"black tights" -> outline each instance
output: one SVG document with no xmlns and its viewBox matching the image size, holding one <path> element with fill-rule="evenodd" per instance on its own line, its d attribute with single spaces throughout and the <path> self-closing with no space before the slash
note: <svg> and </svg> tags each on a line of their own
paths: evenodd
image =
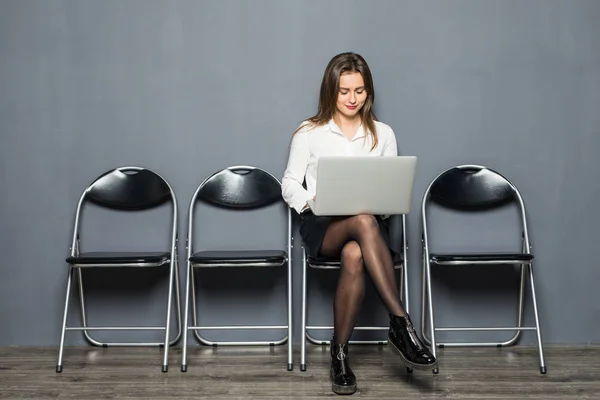
<svg viewBox="0 0 600 400">
<path fill-rule="evenodd" d="M 365 281 L 364 268 L 369 275 L 379 296 L 390 314 L 401 316 L 406 315 L 404 308 L 400 301 L 390 252 L 379 230 L 379 226 L 375 217 L 368 215 L 359 215 L 351 217 L 335 219 L 330 223 L 319 252 L 324 256 L 331 257 L 341 256 L 341 269 L 334 302 L 334 328 L 336 343 L 340 344 L 348 341 L 353 330 L 357 314 L 364 296 Z"/>
</svg>

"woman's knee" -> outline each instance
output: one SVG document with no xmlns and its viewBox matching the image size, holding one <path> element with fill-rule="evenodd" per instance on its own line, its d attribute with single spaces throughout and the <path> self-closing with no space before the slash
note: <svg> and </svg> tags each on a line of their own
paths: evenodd
<svg viewBox="0 0 600 400">
<path fill-rule="evenodd" d="M 354 223 L 356 229 L 359 234 L 375 234 L 379 233 L 379 227 L 376 219 L 373 215 L 361 214 L 353 217 Z"/>
<path fill-rule="evenodd" d="M 341 261 L 342 267 L 345 271 L 356 274 L 362 273 L 364 268 L 363 263 L 363 257 L 361 249 L 359 245 L 356 241 L 349 241 L 343 248 L 341 254 Z"/>
</svg>

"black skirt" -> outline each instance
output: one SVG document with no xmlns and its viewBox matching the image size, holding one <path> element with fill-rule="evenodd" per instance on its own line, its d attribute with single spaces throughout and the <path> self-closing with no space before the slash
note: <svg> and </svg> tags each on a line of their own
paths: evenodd
<svg viewBox="0 0 600 400">
<path fill-rule="evenodd" d="M 299 232 L 302 238 L 304 247 L 309 256 L 314 257 L 322 256 L 319 253 L 322 243 L 328 227 L 332 220 L 340 217 L 318 216 L 314 215 L 312 211 L 308 210 L 299 215 L 301 219 Z M 389 219 L 384 219 L 378 216 L 376 218 L 378 223 L 379 229 L 386 244 L 390 247 L 389 242 Z"/>
</svg>

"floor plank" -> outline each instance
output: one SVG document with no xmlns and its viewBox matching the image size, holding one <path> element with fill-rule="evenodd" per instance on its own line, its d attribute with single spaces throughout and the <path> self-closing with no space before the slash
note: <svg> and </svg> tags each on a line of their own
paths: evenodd
<svg viewBox="0 0 600 400">
<path fill-rule="evenodd" d="M 291 373 L 286 370 L 287 348 L 227 347 L 217 348 L 199 347 L 189 348 L 188 373 L 180 373 L 181 348 L 170 349 L 170 373 L 161 373 L 162 352 L 155 348 L 103 348 L 83 347 L 66 348 L 63 374 L 54 372 L 57 348 L 21 347 L 0 347 L 0 399 L 308 399 L 334 397 L 328 379 L 329 357 L 327 347 L 308 346 L 308 367 L 306 372 L 299 371 L 299 354 L 295 358 L 295 369 Z M 436 376 L 426 371 L 408 374 L 397 356 L 384 346 L 351 346 L 350 351 L 351 364 L 357 376 L 359 390 L 353 397 L 380 399 L 600 399 L 600 346 L 546 346 L 547 375 L 540 374 L 536 347 L 444 349 L 439 351 L 440 374 Z"/>
</svg>

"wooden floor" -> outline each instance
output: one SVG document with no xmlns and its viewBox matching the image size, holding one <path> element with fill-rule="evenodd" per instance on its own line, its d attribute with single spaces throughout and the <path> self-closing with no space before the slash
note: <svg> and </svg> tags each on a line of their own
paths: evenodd
<svg viewBox="0 0 600 400">
<path fill-rule="evenodd" d="M 56 348 L 0 347 L 0 399 L 294 399 L 312 399 L 337 396 L 331 392 L 328 378 L 329 358 L 327 348 L 310 345 L 307 372 L 300 372 L 297 355 L 294 371 L 286 371 L 286 346 L 274 348 L 230 347 L 217 349 L 202 347 L 190 348 L 187 373 L 180 373 L 181 348 L 171 349 L 170 370 L 166 375 L 159 370 L 162 358 L 158 348 L 103 348 L 80 347 L 66 349 L 63 374 L 55 373 Z M 536 347 L 518 347 L 499 349 L 442 349 L 439 354 L 440 374 L 435 376 L 428 372 L 418 372 L 408 375 L 397 357 L 386 346 L 354 346 L 350 348 L 351 363 L 357 376 L 358 390 L 354 397 L 378 399 L 600 399 L 600 346 L 575 347 L 545 346 L 548 374 L 540 375 Z"/>
</svg>

